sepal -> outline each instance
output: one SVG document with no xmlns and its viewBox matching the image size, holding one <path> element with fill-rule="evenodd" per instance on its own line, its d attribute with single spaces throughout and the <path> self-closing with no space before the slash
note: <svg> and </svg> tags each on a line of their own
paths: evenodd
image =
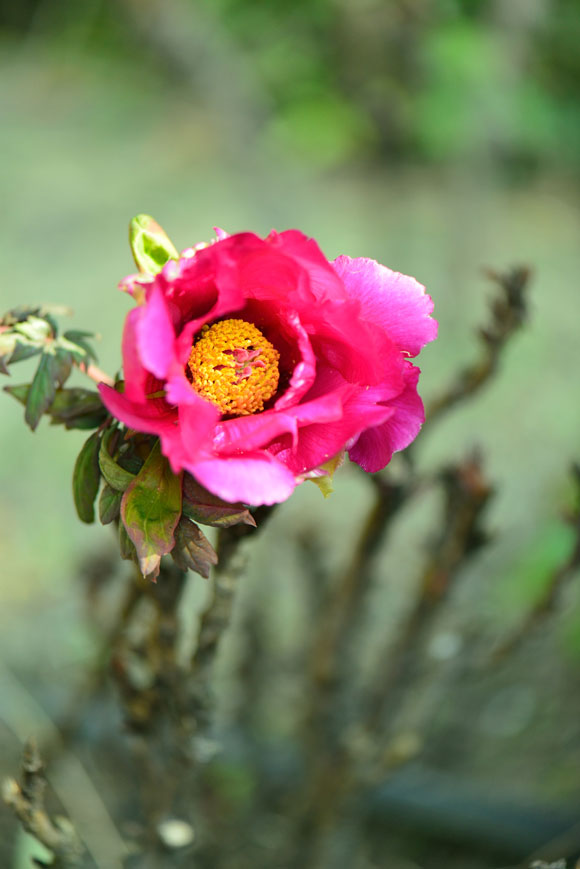
<svg viewBox="0 0 580 869">
<path fill-rule="evenodd" d="M 156 442 L 139 473 L 126 488 L 121 501 L 121 519 L 129 537 L 136 549 L 139 566 L 143 575 L 156 579 L 159 573 L 161 557 L 173 549 L 175 542 L 174 533 L 181 515 L 181 478 L 172 473 L 167 459 L 161 454 L 159 442 Z"/>
<path fill-rule="evenodd" d="M 256 527 L 256 523 L 248 508 L 242 504 L 230 503 L 224 501 L 203 488 L 190 474 L 185 473 L 183 477 L 183 514 L 194 522 L 220 528 L 226 528 L 240 523 Z"/>
<path fill-rule="evenodd" d="M 173 559 L 179 568 L 184 570 L 191 569 L 205 578 L 209 578 L 211 567 L 218 563 L 218 556 L 211 544 L 197 525 L 185 516 L 181 517 L 175 532 L 175 545 L 171 553 Z"/>
<path fill-rule="evenodd" d="M 177 260 L 179 255 L 176 249 L 163 229 L 151 216 L 144 214 L 139 214 L 130 222 L 129 235 L 130 244 L 135 262 L 141 274 L 154 275 L 158 273 L 169 260 Z"/>
</svg>

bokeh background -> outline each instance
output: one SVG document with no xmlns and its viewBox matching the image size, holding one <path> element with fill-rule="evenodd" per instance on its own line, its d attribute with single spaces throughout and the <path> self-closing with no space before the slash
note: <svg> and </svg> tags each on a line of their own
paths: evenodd
<svg viewBox="0 0 580 869">
<path fill-rule="evenodd" d="M 580 338 L 580 3 L 576 0 L 296 0 L 265 3 L 258 0 L 4 0 L 0 3 L 1 307 L 53 301 L 74 308 L 74 326 L 99 333 L 99 364 L 112 374 L 119 368 L 121 328 L 129 300 L 115 290 L 118 280 L 133 269 L 127 242 L 127 221 L 139 211 L 154 215 L 180 249 L 210 238 L 215 225 L 230 231 L 299 228 L 317 239 L 326 255 L 369 256 L 421 280 L 433 297 L 441 335 L 421 356 L 423 396 L 438 394 L 459 366 L 477 356 L 475 329 L 485 318 L 490 289 L 481 268 L 528 264 L 534 271 L 529 322 L 508 348 L 500 375 L 476 401 L 453 413 L 416 448 L 416 459 L 426 470 L 480 445 L 488 476 L 498 490 L 487 515 L 494 539 L 465 570 L 460 587 L 434 630 L 430 668 L 403 720 L 428 748 L 429 768 L 495 795 L 573 813 L 580 805 L 579 760 L 580 593 L 571 581 L 557 609 L 513 659 L 474 677 L 468 665 L 521 620 L 539 597 L 551 569 L 566 558 L 573 534 L 560 517 L 573 501 L 568 465 L 580 456 Z M 0 652 L 1 773 L 13 773 L 25 731 L 50 725 L 94 654 L 96 642 L 78 573 L 83 565 L 114 550 L 109 528 L 81 526 L 74 513 L 69 478 L 84 433 L 64 433 L 43 423 L 34 435 L 24 428 L 21 407 L 5 395 L 0 412 L 0 562 L 2 569 Z M 324 502 L 315 486 L 303 485 L 256 543 L 246 594 L 259 597 L 280 640 L 279 661 L 287 660 L 301 643 L 306 601 L 297 593 L 298 541 L 314 526 L 329 574 L 344 564 L 371 495 L 363 476 L 345 467 L 336 478 L 335 494 Z M 431 494 L 404 514 L 377 562 L 372 614 L 375 635 L 397 626 L 421 561 L 437 501 Z M 384 866 L 492 866 L 485 862 L 452 862 L 452 845 L 438 847 L 395 844 Z M 274 711 L 268 717 L 267 740 L 285 733 L 287 708 L 296 700 L 283 681 L 273 678 Z M 6 819 L 3 865 L 18 866 L 18 835 Z M 25 362 L 13 370 L 12 380 L 23 383 L 31 371 Z M 221 666 L 223 684 L 233 683 L 226 650 Z"/>
</svg>

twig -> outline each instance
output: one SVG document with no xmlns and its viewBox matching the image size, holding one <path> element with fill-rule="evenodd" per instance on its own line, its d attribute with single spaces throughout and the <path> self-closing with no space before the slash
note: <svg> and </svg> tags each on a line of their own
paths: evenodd
<svg viewBox="0 0 580 869">
<path fill-rule="evenodd" d="M 475 363 L 464 368 L 445 392 L 429 404 L 426 410 L 426 420 L 431 424 L 458 403 L 474 396 L 487 383 L 497 370 L 503 350 L 511 337 L 521 326 L 525 320 L 527 312 L 527 303 L 526 294 L 531 273 L 528 267 L 516 267 L 502 274 L 488 268 L 485 273 L 499 287 L 501 292 L 491 305 L 491 319 L 487 326 L 480 329 L 479 336 L 483 345 L 481 358 Z"/>
<path fill-rule="evenodd" d="M 387 707 L 398 709 L 400 696 L 412 679 L 433 616 L 444 599 L 459 568 L 487 538 L 480 527 L 482 513 L 492 493 L 482 473 L 479 458 L 475 456 L 462 464 L 446 470 L 442 476 L 447 497 L 440 538 L 435 543 L 421 583 L 420 594 L 406 626 L 394 649 L 380 656 L 381 667 L 365 700 L 366 712 L 362 712 L 359 729 L 364 738 L 364 745 L 374 753 Z M 298 808 L 301 816 L 297 836 L 298 845 L 293 866 L 323 866 L 326 832 L 336 825 L 339 816 L 359 783 L 361 757 L 358 745 L 354 746 L 337 731 L 344 722 L 334 721 L 333 686 L 337 665 L 334 655 L 343 648 L 333 631 L 331 644 L 325 639 L 321 646 L 323 655 L 331 645 L 333 652 L 320 665 L 314 724 L 316 744 L 313 748 L 319 758 Z M 359 590 L 352 595 L 351 586 L 362 564 L 367 571 L 366 545 L 376 545 L 376 530 L 385 527 L 385 518 L 376 505 L 368 518 L 352 564 L 344 578 L 341 588 L 345 601 L 357 601 Z M 342 617 L 341 632 L 350 633 L 348 606 L 343 603 L 339 606 Z M 361 758 L 372 765 L 376 773 L 376 756 Z M 356 805 L 347 813 L 352 823 Z M 384 660 L 389 661 L 388 670 L 384 669 Z"/>
<path fill-rule="evenodd" d="M 230 622 L 237 584 L 244 571 L 246 563 L 246 556 L 239 544 L 250 534 L 254 535 L 257 531 L 254 527 L 242 524 L 220 530 L 217 544 L 218 562 L 213 571 L 212 597 L 201 617 L 197 645 L 192 658 L 192 671 L 193 677 L 191 681 L 197 728 L 203 730 L 208 726 L 211 704 L 211 691 L 210 684 L 213 665 L 219 644 Z M 273 512 L 274 507 L 261 507 L 254 513 L 258 521 L 258 528 L 263 528 L 265 522 Z"/>
<path fill-rule="evenodd" d="M 371 734 L 381 730 L 387 708 L 394 711 L 399 709 L 402 695 L 412 683 L 418 662 L 423 654 L 425 641 L 434 616 L 447 596 L 461 567 L 489 538 L 482 526 L 483 513 L 494 491 L 483 474 L 480 456 L 475 454 L 465 462 L 449 468 L 441 473 L 446 495 L 446 504 L 441 523 L 441 534 L 434 544 L 420 584 L 420 593 L 403 631 L 393 649 L 379 655 L 380 665 L 367 699 L 366 730 Z"/>
<path fill-rule="evenodd" d="M 353 633 L 358 625 L 361 612 L 372 578 L 372 566 L 373 560 L 384 539 L 389 523 L 410 494 L 410 487 L 405 484 L 392 484 L 376 476 L 373 480 L 376 491 L 375 499 L 364 523 L 350 563 L 345 571 L 326 608 L 323 619 L 317 628 L 310 658 L 315 697 L 335 684 L 343 654 L 348 649 Z"/>
<path fill-rule="evenodd" d="M 109 386 L 113 387 L 115 383 L 114 379 L 92 363 L 79 365 L 80 370 L 84 373 L 97 384 L 103 383 Z"/>
<path fill-rule="evenodd" d="M 491 657 L 491 663 L 495 664 L 516 649 L 520 644 L 553 610 L 557 602 L 560 590 L 564 584 L 580 566 L 580 465 L 574 465 L 572 469 L 578 491 L 578 505 L 569 520 L 575 531 L 575 539 L 570 554 L 563 564 L 554 569 L 548 580 L 544 592 L 522 623 L 504 640 L 494 650 Z"/>
<path fill-rule="evenodd" d="M 7 779 L 3 786 L 3 798 L 5 803 L 11 807 L 27 832 L 33 836 L 53 854 L 57 862 L 53 861 L 52 866 L 73 867 L 82 865 L 86 852 L 72 824 L 65 818 L 59 817 L 52 819 L 48 814 L 44 805 L 44 795 L 46 787 L 43 764 L 37 747 L 34 741 L 30 740 L 24 746 L 20 784 L 15 779 Z"/>
<path fill-rule="evenodd" d="M 22 733 L 35 732 L 43 746 L 49 746 L 53 754 L 59 753 L 59 762 L 51 761 L 50 785 L 67 814 L 74 817 L 76 827 L 89 853 L 97 866 L 105 866 L 109 869 L 121 869 L 122 860 L 126 853 L 125 844 L 108 812 L 107 808 L 91 777 L 73 750 L 65 751 L 63 737 L 45 711 L 13 676 L 7 668 L 0 665 L 0 700 L 2 718 L 18 739 Z"/>
</svg>

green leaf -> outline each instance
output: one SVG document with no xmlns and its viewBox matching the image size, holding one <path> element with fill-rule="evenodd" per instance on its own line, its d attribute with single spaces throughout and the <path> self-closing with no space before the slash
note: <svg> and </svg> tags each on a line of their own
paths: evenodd
<svg viewBox="0 0 580 869">
<path fill-rule="evenodd" d="M 139 565 L 143 575 L 155 579 L 159 572 L 161 557 L 171 551 L 174 545 L 174 531 L 181 515 L 181 478 L 172 473 L 167 459 L 161 454 L 159 442 L 157 441 L 141 470 L 126 489 L 121 502 L 121 517 L 129 536 L 136 548 Z"/>
<path fill-rule="evenodd" d="M 48 339 L 54 336 L 53 326 L 45 319 L 34 316 L 30 316 L 25 320 L 14 325 L 14 331 L 22 335 L 29 340 L 38 343 L 44 343 Z"/>
<path fill-rule="evenodd" d="M 203 487 L 190 475 L 186 473 L 183 480 L 183 514 L 193 521 L 210 526 L 226 528 L 241 523 L 256 527 L 256 522 L 248 509 L 242 504 L 238 503 L 234 504 L 226 502 L 209 492 Z"/>
<path fill-rule="evenodd" d="M 10 361 L 11 364 L 30 358 L 42 352 L 42 346 L 29 341 L 18 335 L 15 349 L 11 356 Z"/>
<path fill-rule="evenodd" d="M 51 417 L 51 425 L 63 424 L 66 429 L 88 429 L 97 427 L 102 424 L 108 415 L 108 411 L 103 405 L 99 394 L 92 390 L 76 387 L 77 388 L 61 389 L 56 391 L 55 398 L 48 411 Z"/>
<path fill-rule="evenodd" d="M 117 491 L 124 492 L 127 488 L 135 479 L 135 475 L 120 466 L 112 457 L 109 451 L 109 444 L 116 431 L 114 428 L 109 430 L 103 438 L 101 445 L 99 456 L 99 463 L 102 475 L 110 486 Z"/>
<path fill-rule="evenodd" d="M 314 483 L 320 490 L 325 498 L 329 497 L 334 492 L 333 483 L 334 472 L 344 463 L 345 451 L 343 450 L 325 463 L 321 465 L 319 470 L 325 472 L 322 475 L 309 477 L 310 481 Z"/>
<path fill-rule="evenodd" d="M 8 374 L 8 363 L 10 362 L 15 349 L 17 340 L 15 334 L 11 332 L 0 333 L 0 370 L 3 373 Z"/>
<path fill-rule="evenodd" d="M 125 560 L 136 560 L 137 555 L 136 552 L 135 547 L 129 536 L 123 523 L 119 522 L 119 542 L 121 558 Z"/>
<path fill-rule="evenodd" d="M 23 385 L 8 386 L 4 387 L 4 391 L 9 394 L 13 396 L 18 401 L 25 406 L 27 399 L 28 393 L 30 389 L 30 384 L 21 384 Z"/>
<path fill-rule="evenodd" d="M 97 356 L 93 348 L 86 339 L 88 337 L 94 337 L 93 333 L 76 330 L 69 330 L 57 340 L 57 344 L 70 353 L 77 362 L 86 362 L 91 359 L 97 362 Z"/>
<path fill-rule="evenodd" d="M 155 275 L 160 271 L 167 261 L 171 259 L 178 259 L 179 255 L 176 249 L 160 225 L 150 215 L 140 214 L 133 219 L 130 224 L 129 235 L 130 244 L 136 264 L 140 272 L 144 274 Z"/>
<path fill-rule="evenodd" d="M 117 519 L 120 513 L 120 509 L 122 493 L 110 487 L 108 483 L 104 483 L 99 500 L 99 517 L 102 524 L 105 525 L 110 523 Z"/>
<path fill-rule="evenodd" d="M 43 414 L 51 404 L 55 396 L 55 375 L 56 365 L 54 353 L 44 351 L 29 390 L 26 401 L 25 420 L 31 429 L 35 430 Z"/>
<path fill-rule="evenodd" d="M 211 567 L 217 564 L 218 557 L 214 549 L 198 526 L 186 517 L 182 517 L 175 532 L 175 545 L 171 553 L 173 560 L 183 570 L 191 569 L 207 579 L 210 575 Z"/>
<path fill-rule="evenodd" d="M 74 429 L 86 430 L 100 426 L 106 419 L 108 412 L 101 402 L 100 395 L 93 391 L 82 388 L 56 389 L 55 397 L 47 412 L 50 416 L 52 425 L 63 424 L 67 430 Z M 4 391 L 11 395 L 24 405 L 27 401 L 30 385 L 24 384 L 4 387 Z"/>
<path fill-rule="evenodd" d="M 73 358 L 71 354 L 59 346 L 56 342 L 54 346 L 55 364 L 54 377 L 59 387 L 63 387 L 71 373 L 73 365 Z"/>
<path fill-rule="evenodd" d="M 94 522 L 94 502 L 99 488 L 100 476 L 98 458 L 100 443 L 100 432 L 95 432 L 88 439 L 83 446 L 76 460 L 73 475 L 73 494 L 75 506 L 80 519 L 89 525 Z"/>
</svg>

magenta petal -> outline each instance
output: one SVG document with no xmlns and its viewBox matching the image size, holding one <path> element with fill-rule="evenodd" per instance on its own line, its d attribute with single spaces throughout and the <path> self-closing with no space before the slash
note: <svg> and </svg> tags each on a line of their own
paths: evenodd
<svg viewBox="0 0 580 869">
<path fill-rule="evenodd" d="M 417 392 L 417 383 L 420 370 L 414 366 L 410 366 L 407 386 L 401 394 L 389 402 L 388 406 L 394 411 L 393 416 L 382 425 L 369 428 L 363 432 L 349 452 L 350 459 L 358 464 L 367 472 L 376 472 L 385 467 L 391 459 L 394 452 L 404 449 L 414 440 L 420 430 L 425 418 L 423 403 Z"/>
<path fill-rule="evenodd" d="M 344 287 L 340 280 L 336 280 L 336 274 L 315 240 L 308 237 L 298 230 L 288 230 L 280 233 L 273 232 L 268 236 L 267 240 L 270 245 L 301 266 L 307 279 L 309 287 L 317 301 L 328 299 L 336 301 L 347 298 Z"/>
<path fill-rule="evenodd" d="M 162 409 L 162 403 L 158 402 L 139 403 L 131 401 L 127 396 L 104 384 L 99 384 L 98 388 L 104 405 L 114 417 L 130 428 L 142 432 L 161 435 L 173 429 L 176 418 L 176 412 L 167 407 L 166 411 Z"/>
<path fill-rule="evenodd" d="M 343 449 L 347 443 L 358 436 L 367 426 L 378 425 L 385 422 L 395 412 L 389 407 L 377 404 L 368 394 L 366 390 L 350 386 L 350 396 L 344 399 L 342 417 L 329 425 L 317 423 L 300 428 L 297 449 L 287 449 L 284 454 L 284 462 L 297 475 L 305 473 L 323 464 Z"/>
<path fill-rule="evenodd" d="M 145 368 L 159 378 L 164 379 L 174 358 L 174 351 L 173 347 L 175 336 L 173 325 L 162 293 L 158 286 L 153 286 L 145 306 L 141 309 L 141 316 L 137 324 L 137 336 L 139 355 Z"/>
<path fill-rule="evenodd" d="M 412 277 L 395 272 L 371 259 L 342 256 L 334 260 L 334 268 L 343 281 L 350 296 L 359 300 L 362 306 L 362 317 L 380 325 L 401 350 L 415 356 L 425 344 L 435 339 L 437 334 L 437 322 L 429 316 L 434 308 L 431 297 L 425 293 L 425 288 Z"/>
<path fill-rule="evenodd" d="M 294 334 L 301 357 L 294 367 L 289 386 L 275 404 L 275 410 L 281 410 L 294 405 L 304 396 L 315 380 L 316 370 L 316 361 L 308 335 L 301 323 L 298 315 L 294 312 L 288 312 L 285 318 L 285 326 L 293 329 Z"/>
<path fill-rule="evenodd" d="M 196 479 L 210 491 L 229 502 L 240 502 L 252 505 L 271 504 L 285 501 L 292 493 L 296 484 L 293 474 L 272 456 L 267 453 L 248 453 L 242 457 L 209 458 L 186 466 Z"/>
<path fill-rule="evenodd" d="M 241 417 L 223 422 L 217 426 L 214 447 L 220 452 L 232 451 L 236 449 L 247 449 L 251 450 L 266 446 L 273 440 L 284 434 L 290 434 L 294 445 L 296 445 L 301 426 L 309 425 L 313 423 L 331 423 L 341 418 L 343 413 L 342 395 L 339 390 L 282 411 L 267 411 L 258 415 Z"/>
</svg>

